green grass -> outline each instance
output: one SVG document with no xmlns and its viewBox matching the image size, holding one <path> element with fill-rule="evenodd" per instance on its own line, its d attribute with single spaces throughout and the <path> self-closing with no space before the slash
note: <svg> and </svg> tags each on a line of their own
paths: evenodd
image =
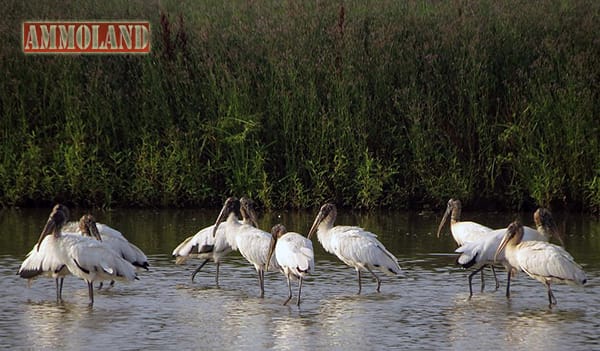
<svg viewBox="0 0 600 351">
<path fill-rule="evenodd" d="M 600 3 L 592 0 L 570 1 L 392 1 L 364 2 L 356 0 L 340 2 L 236 1 L 157 2 L 112 0 L 107 2 L 45 2 L 41 5 L 5 0 L 8 17 L 0 25 L 0 70 L 4 78 L 0 88 L 1 139 L 0 160 L 0 205 L 23 206 L 63 201 L 84 206 L 213 206 L 230 194 L 252 196 L 268 207 L 311 207 L 326 201 L 357 208 L 417 208 L 441 205 L 454 196 L 471 205 L 517 209 L 539 205 L 600 212 L 600 40 Z M 20 28 L 23 19 L 148 19 L 152 29 L 152 54 L 144 56 L 24 56 L 20 50 Z"/>
</svg>

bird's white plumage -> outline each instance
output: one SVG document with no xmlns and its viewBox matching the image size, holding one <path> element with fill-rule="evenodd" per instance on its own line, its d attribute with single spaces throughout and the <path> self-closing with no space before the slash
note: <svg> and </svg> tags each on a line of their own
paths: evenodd
<svg viewBox="0 0 600 351">
<path fill-rule="evenodd" d="M 233 198 L 226 200 L 223 211 L 222 209 L 217 220 L 217 224 L 208 227 L 201 230 L 193 236 L 187 238 L 179 245 L 174 249 L 172 255 L 177 258 L 175 263 L 180 264 L 186 261 L 188 257 L 200 258 L 204 260 L 191 276 L 193 281 L 195 276 L 210 259 L 216 264 L 216 283 L 218 287 L 219 274 L 219 270 L 221 258 L 233 251 L 232 244 L 237 249 L 235 238 L 237 231 L 242 224 L 256 225 L 252 208 L 253 204 L 251 200 L 244 198 L 236 202 L 240 207 L 239 209 L 242 219 L 241 223 L 237 217 L 237 212 L 234 208 L 235 200 Z M 229 214 L 225 223 L 221 225 L 220 221 L 227 211 L 232 211 Z M 230 232 L 228 238 L 226 231 Z"/>
<path fill-rule="evenodd" d="M 237 240 L 238 235 L 240 230 L 244 224 L 239 221 L 234 214 L 230 214 L 225 222 L 220 225 L 217 231 L 216 236 L 224 235 L 226 241 L 233 250 L 239 251 Z M 220 231 L 222 227 L 223 231 Z"/>
<path fill-rule="evenodd" d="M 214 225 L 204 228 L 199 231 L 194 235 L 187 238 L 187 239 L 174 249 L 172 255 L 175 256 L 199 258 L 206 250 L 202 249 L 213 245 L 214 241 L 212 235 Z"/>
<path fill-rule="evenodd" d="M 93 282 L 105 280 L 130 280 L 137 279 L 134 266 L 123 258 L 107 245 L 98 240 L 100 237 L 93 219 L 92 215 L 84 215 L 80 221 L 81 230 L 85 232 L 86 236 L 75 234 L 65 234 L 62 230 L 69 216 L 69 210 L 65 205 L 55 205 L 41 234 L 35 249 L 30 255 L 32 261 L 38 261 L 42 270 L 55 266 L 62 268 L 64 264 L 70 273 L 85 280 L 88 286 L 88 292 L 90 299 L 90 306 L 93 305 Z M 62 283 L 62 276 L 59 280 L 55 270 L 57 294 L 57 300 L 61 301 Z M 35 258 L 41 251 L 43 259 Z M 22 271 L 21 276 L 26 278 L 27 271 Z"/>
<path fill-rule="evenodd" d="M 254 266 L 257 271 L 276 270 L 279 268 L 275 258 L 272 258 L 267 268 L 267 259 L 268 251 L 271 240 L 271 234 L 250 225 L 245 224 L 238 227 L 234 237 L 235 245 L 231 245 L 236 248 L 244 258 Z"/>
<path fill-rule="evenodd" d="M 460 221 L 462 206 L 460 200 L 449 199 L 446 210 L 438 228 L 437 236 L 439 237 L 442 228 L 449 216 L 451 216 L 450 229 L 453 238 L 459 247 L 464 247 L 460 250 L 466 249 L 465 245 L 473 242 L 482 241 L 488 236 L 492 229 L 475 222 L 469 221 Z M 482 262 L 473 273 L 469 275 L 469 286 L 470 296 L 472 296 L 472 285 L 471 281 L 474 274 L 481 271 L 482 283 L 482 292 L 484 287 L 483 272 L 483 268 L 489 263 Z M 473 253 L 474 256 L 469 257 L 468 264 L 462 264 L 466 267 L 470 267 L 472 265 L 471 260 L 477 257 L 477 253 Z M 497 289 L 499 285 L 493 265 L 490 265 L 493 273 L 496 284 Z M 478 249 L 483 249 L 479 246 L 472 248 L 469 246 L 469 250 Z"/>
<path fill-rule="evenodd" d="M 510 224 L 496 252 L 505 251 L 505 258 L 509 265 L 523 271 L 531 277 L 541 282 L 547 289 L 549 305 L 550 308 L 557 303 L 551 288 L 552 283 L 565 283 L 573 285 L 582 285 L 586 283 L 587 279 L 585 273 L 580 266 L 576 263 L 571 255 L 562 247 L 543 241 L 522 241 L 524 234 L 522 225 L 517 221 Z"/>
<path fill-rule="evenodd" d="M 233 250 L 239 251 L 246 260 L 252 263 L 258 274 L 260 289 L 260 296 L 264 297 L 264 273 L 268 268 L 273 269 L 279 269 L 274 256 L 267 265 L 268 252 L 271 240 L 271 234 L 263 231 L 249 224 L 244 224 L 237 219 L 237 212 L 241 210 L 246 213 L 245 218 L 249 218 L 255 224 L 254 218 L 256 217 L 250 200 L 243 198 L 240 200 L 232 197 L 227 199 L 217 219 L 217 230 L 222 227 L 227 241 Z M 225 215 L 227 218 L 225 222 L 221 222 Z"/>
<path fill-rule="evenodd" d="M 147 269 L 148 265 L 148 261 L 147 257 L 141 249 L 127 240 L 121 232 L 105 224 L 99 223 L 95 223 L 97 229 L 101 237 L 103 243 L 109 247 L 126 260 L 135 266 Z M 63 229 L 63 233 L 68 234 L 82 235 L 82 232 L 79 226 L 78 222 L 68 222 Z"/>
<path fill-rule="evenodd" d="M 462 265 L 470 264 L 470 266 L 481 267 L 482 265 L 495 264 L 494 256 L 499 245 L 507 229 L 507 228 L 498 229 L 490 231 L 479 239 L 466 242 L 454 251 L 461 254 L 457 260 L 458 263 Z M 549 238 L 533 228 L 528 227 L 524 227 L 524 232 L 523 241 L 548 241 Z M 504 252 L 502 252 L 497 255 L 496 261 L 506 265 L 504 254 Z"/>
<path fill-rule="evenodd" d="M 469 285 L 471 296 L 472 294 L 471 280 L 474 274 L 481 270 L 487 265 L 492 266 L 496 263 L 502 264 L 508 272 L 506 296 L 510 296 L 510 278 L 518 273 L 519 268 L 511 265 L 506 259 L 504 250 L 499 252 L 498 249 L 508 228 L 502 228 L 490 232 L 477 240 L 465 243 L 454 251 L 460 254 L 456 262 L 466 268 L 474 267 L 475 269 L 473 273 L 469 275 Z M 547 209 L 539 208 L 533 215 L 537 230 L 529 227 L 523 227 L 521 241 L 548 241 L 554 235 L 558 236 L 558 232 L 554 221 L 551 214 Z"/>
<path fill-rule="evenodd" d="M 108 280 L 121 280 L 130 281 L 136 279 L 135 267 L 132 264 L 121 257 L 113 250 L 109 247 L 101 242 L 87 237 L 71 234 L 62 234 L 59 238 L 56 248 L 56 254 L 62 262 L 66 265 L 73 275 L 90 282 Z"/>
<path fill-rule="evenodd" d="M 478 240 L 486 236 L 492 229 L 475 222 L 469 221 L 460 221 L 461 217 L 462 205 L 460 200 L 450 199 L 447 204 L 447 207 L 439 226 L 437 235 L 438 237 L 449 215 L 451 217 L 450 226 L 452 236 L 459 247 L 466 243 Z"/>
<path fill-rule="evenodd" d="M 576 263 L 571 255 L 562 247 L 547 242 L 537 241 L 524 241 L 517 245 L 515 250 L 508 250 L 507 257 L 509 261 L 531 277 L 545 284 L 550 283 L 565 283 L 575 285 L 581 285 L 585 283 L 587 279 L 586 275 L 580 266 Z"/>
<path fill-rule="evenodd" d="M 480 240 L 490 234 L 492 229 L 486 226 L 470 221 L 465 221 L 463 222 L 459 222 L 451 223 L 451 232 L 454 239 L 459 246 L 463 245 L 467 243 Z"/>
<path fill-rule="evenodd" d="M 319 240 L 325 249 L 327 251 L 334 254 L 347 265 L 365 271 L 369 270 L 378 269 L 387 274 L 394 275 L 400 273 L 400 267 L 396 259 L 384 246 L 378 239 L 376 235 L 359 227 L 347 226 L 337 226 L 328 230 L 319 228 L 317 234 Z"/>
<path fill-rule="evenodd" d="M 41 276 L 51 277 L 56 279 L 71 274 L 67 267 L 56 253 L 57 239 L 53 236 L 47 236 L 40 244 L 39 251 L 36 244 L 28 254 L 26 258 L 20 266 L 18 273 L 21 277 L 31 280 Z"/>
<path fill-rule="evenodd" d="M 181 264 L 185 262 L 189 258 L 197 258 L 198 254 L 191 251 L 198 245 L 200 240 L 194 238 L 202 232 L 200 231 L 194 235 L 188 237 L 177 246 L 172 252 L 172 256 L 176 257 L 176 264 Z M 192 240 L 196 241 L 192 243 Z"/>
<path fill-rule="evenodd" d="M 189 258 L 213 259 L 213 253 L 217 247 L 223 247 L 217 252 L 224 251 L 228 251 L 219 257 L 223 256 L 231 251 L 231 249 L 224 236 L 224 228 L 218 228 L 217 233 L 214 238 L 213 236 L 214 224 L 198 231 L 196 234 L 187 238 L 173 250 L 172 255 L 176 257 L 176 263 L 179 264 L 183 263 Z"/>
<path fill-rule="evenodd" d="M 217 263 L 220 259 L 228 254 L 233 250 L 226 234 L 226 228 L 228 228 L 230 238 L 237 250 L 237 245 L 234 239 L 238 229 L 244 224 L 250 224 L 246 219 L 239 221 L 235 215 L 219 226 L 213 238 L 214 225 L 204 228 L 199 231 L 194 235 L 187 238 L 173 250 L 172 255 L 176 257 L 176 264 L 184 263 L 187 258 L 211 259 Z"/>
<path fill-rule="evenodd" d="M 372 270 L 377 269 L 387 274 L 392 275 L 398 274 L 401 270 L 396 257 L 387 250 L 382 243 L 378 240 L 376 235 L 361 228 L 353 226 L 333 226 L 337 216 L 337 210 L 334 204 L 328 203 L 322 206 L 309 231 L 308 238 L 309 240 L 316 231 L 319 241 L 325 250 L 330 253 L 334 254 L 347 265 L 354 268 L 357 273 L 359 289 L 358 291 L 359 295 L 361 291 L 361 271 L 368 271 L 377 281 L 377 287 L 376 292 L 380 291 L 381 280 Z"/>
<path fill-rule="evenodd" d="M 288 297 L 283 304 L 286 305 L 292 299 L 291 280 L 299 280 L 298 291 L 297 305 L 300 305 L 303 278 L 314 271 L 314 254 L 312 242 L 307 238 L 297 233 L 292 232 L 288 232 L 282 224 L 278 224 L 273 227 L 271 231 L 271 240 L 268 251 L 268 258 L 274 255 L 279 266 L 287 281 L 288 289 Z"/>
<path fill-rule="evenodd" d="M 312 242 L 305 237 L 297 233 L 292 232 L 288 232 L 278 239 L 275 248 L 275 256 L 278 264 L 281 268 L 284 275 L 298 278 L 314 272 L 314 254 Z"/>
</svg>

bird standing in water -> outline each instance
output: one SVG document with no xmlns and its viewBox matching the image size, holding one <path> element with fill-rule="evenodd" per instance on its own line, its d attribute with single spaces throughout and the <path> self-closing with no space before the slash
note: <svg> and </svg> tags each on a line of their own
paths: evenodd
<svg viewBox="0 0 600 351">
<path fill-rule="evenodd" d="M 523 227 L 520 222 L 516 221 L 509 225 L 507 230 L 495 254 L 496 258 L 503 251 L 505 251 L 505 258 L 513 269 L 519 269 L 523 271 L 531 277 L 541 282 L 547 289 L 549 304 L 549 309 L 557 303 L 551 288 L 552 283 L 560 284 L 564 283 L 572 285 L 582 285 L 586 283 L 587 279 L 586 275 L 581 266 L 576 263 L 573 258 L 563 247 L 542 241 L 522 241 L 524 233 Z"/>
<path fill-rule="evenodd" d="M 308 241 L 316 231 L 318 239 L 326 251 L 335 255 L 347 265 L 354 268 L 357 272 L 359 289 L 357 294 L 360 294 L 362 289 L 361 276 L 361 271 L 368 271 L 377 280 L 377 287 L 376 291 L 380 293 L 381 279 L 372 271 L 377 269 L 389 275 L 397 275 L 401 271 L 397 258 L 386 249 L 382 243 L 378 240 L 376 235 L 359 227 L 351 226 L 333 226 L 337 216 L 337 210 L 335 205 L 331 203 L 327 203 L 322 206 L 313 223 L 308 235 Z"/>
<path fill-rule="evenodd" d="M 292 232 L 288 232 L 282 224 L 278 224 L 273 227 L 271 232 L 272 238 L 269 248 L 267 261 L 270 261 L 274 253 L 278 264 L 286 278 L 289 292 L 287 300 L 282 304 L 285 305 L 292 299 L 291 280 L 296 278 L 299 282 L 297 305 L 300 305 L 301 294 L 303 278 L 314 271 L 314 254 L 312 242 L 300 234 Z"/>
</svg>

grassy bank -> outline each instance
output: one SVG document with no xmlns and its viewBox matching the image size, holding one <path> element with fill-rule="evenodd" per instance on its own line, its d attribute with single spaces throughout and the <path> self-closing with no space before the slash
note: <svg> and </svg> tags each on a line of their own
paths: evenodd
<svg viewBox="0 0 600 351">
<path fill-rule="evenodd" d="M 269 207 L 309 207 L 330 199 L 341 205 L 362 208 L 380 207 L 415 208 L 444 204 L 450 196 L 461 198 L 466 204 L 516 209 L 544 204 L 588 211 L 600 211 L 600 26 L 600 2 L 592 0 L 570 1 L 373 1 L 320 2 L 270 1 L 132 2 L 113 0 L 106 2 L 72 2 L 67 5 L 4 1 L 8 16 L 0 26 L 0 71 L 4 77 L 0 89 L 1 136 L 0 203 L 4 205 L 32 205 L 61 201 L 87 206 L 212 206 L 230 194 L 247 194 Z M 144 56 L 24 56 L 20 51 L 21 21 L 28 19 L 149 19 L 152 24 L 152 54 Z"/>
</svg>

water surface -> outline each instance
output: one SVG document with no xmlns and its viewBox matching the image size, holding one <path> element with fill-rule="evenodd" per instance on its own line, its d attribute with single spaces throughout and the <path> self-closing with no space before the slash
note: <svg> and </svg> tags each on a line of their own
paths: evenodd
<svg viewBox="0 0 600 351">
<path fill-rule="evenodd" d="M 441 215 L 385 211 L 366 213 L 341 212 L 337 223 L 361 226 L 376 233 L 389 250 L 397 256 L 403 269 L 399 277 L 383 276 L 381 293 L 375 293 L 375 281 L 363 279 L 363 295 L 357 295 L 356 272 L 325 252 L 315 238 L 316 272 L 303 286 L 303 301 L 300 307 L 281 305 L 287 295 L 286 281 L 279 272 L 266 273 L 265 299 L 258 298 L 258 283 L 254 269 L 238 254 L 231 254 L 222 265 L 219 289 L 214 284 L 214 265 L 208 264 L 192 283 L 189 277 L 199 262 L 191 260 L 185 265 L 176 265 L 170 255 L 173 248 L 186 237 L 213 223 L 218 210 L 123 210 L 95 213 L 98 220 L 120 230 L 150 256 L 151 272 L 140 272 L 140 280 L 132 283 L 117 283 L 113 289 L 96 291 L 94 308 L 88 308 L 87 284 L 74 277 L 66 278 L 63 293 L 64 303 L 56 304 L 54 280 L 38 279 L 28 289 L 26 281 L 15 275 L 22 260 L 35 243 L 49 213 L 49 209 L 0 210 L 0 271 L 3 287 L 0 291 L 0 347 L 11 349 L 46 349 L 81 350 L 108 347 L 121 350 L 148 348 L 161 349 L 281 350 L 448 349 L 473 350 L 477 349 L 588 350 L 600 347 L 600 288 L 597 282 L 600 274 L 600 222 L 595 218 L 576 215 L 557 215 L 556 219 L 564 235 L 567 249 L 586 270 L 589 280 L 585 287 L 555 286 L 554 291 L 559 304 L 552 310 L 548 309 L 545 287 L 521 273 L 513 282 L 511 300 L 504 298 L 505 272 L 499 268 L 500 290 L 494 291 L 492 276 L 487 270 L 486 290 L 481 294 L 479 279 L 474 279 L 474 298 L 468 299 L 467 272 L 454 264 L 454 244 L 447 226 L 441 239 L 434 236 Z M 264 230 L 281 221 L 290 230 L 307 233 L 316 213 L 277 212 L 265 214 L 259 223 Z M 531 225 L 531 214 L 464 213 L 463 217 L 499 228 L 520 216 L 525 223 Z M 83 213 L 73 209 L 72 218 L 77 218 Z"/>
</svg>

